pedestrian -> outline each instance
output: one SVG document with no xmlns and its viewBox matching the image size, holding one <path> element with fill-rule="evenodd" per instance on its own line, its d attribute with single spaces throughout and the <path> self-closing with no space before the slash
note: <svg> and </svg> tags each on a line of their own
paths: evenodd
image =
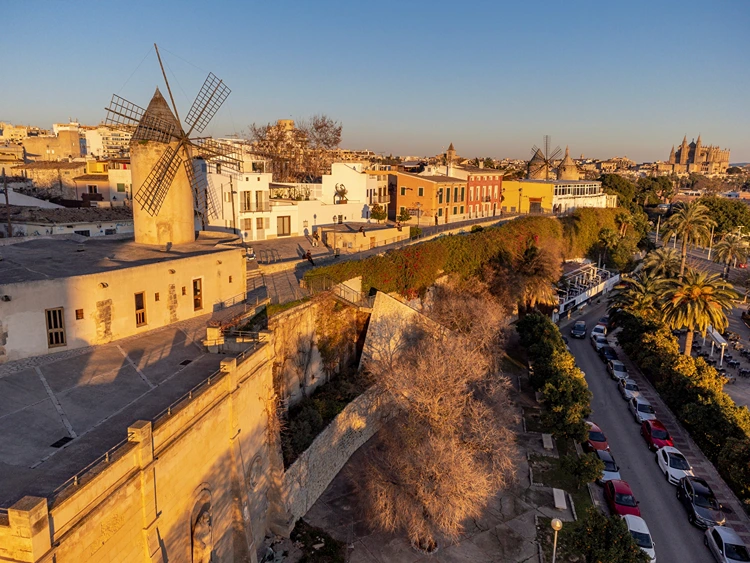
<svg viewBox="0 0 750 563">
<path fill-rule="evenodd" d="M 313 241 L 312 245 L 313 247 L 317 247 L 318 245 L 319 237 L 318 232 L 317 230 L 313 232 Z"/>
<path fill-rule="evenodd" d="M 436 213 L 435 218 L 435 224 L 437 227 L 438 223 L 438 217 Z"/>
<path fill-rule="evenodd" d="M 361 233 L 366 237 L 365 231 L 364 230 L 364 226 L 360 226 L 359 231 Z"/>
<path fill-rule="evenodd" d="M 314 266 L 315 265 L 310 250 L 308 250 L 305 255 L 305 257 L 310 263 L 310 264 Z"/>
</svg>

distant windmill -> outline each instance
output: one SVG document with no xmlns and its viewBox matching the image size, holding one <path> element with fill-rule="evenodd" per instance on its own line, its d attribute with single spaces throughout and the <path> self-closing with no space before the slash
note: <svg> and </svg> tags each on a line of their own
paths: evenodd
<svg viewBox="0 0 750 563">
<path fill-rule="evenodd" d="M 135 194 L 133 198 L 146 213 L 153 217 L 158 215 L 167 196 L 180 166 L 183 165 L 193 194 L 195 209 L 205 230 L 209 217 L 219 217 L 209 189 L 200 185 L 193 167 L 193 157 L 199 157 L 214 163 L 228 172 L 241 172 L 242 156 L 235 147 L 209 138 L 191 137 L 193 133 L 202 133 L 232 91 L 212 73 L 208 75 L 185 119 L 187 130 L 181 125 L 178 112 L 157 46 L 154 45 L 175 116 L 168 112 L 149 111 L 117 95 L 113 94 L 104 124 L 134 131 L 132 141 L 156 142 L 168 145 L 161 156 Z"/>
<path fill-rule="evenodd" d="M 542 179 L 549 180 L 554 161 L 560 156 L 561 150 L 559 146 L 550 152 L 550 148 L 551 140 L 549 136 L 545 134 L 543 144 L 544 151 L 536 146 L 532 146 L 532 156 L 528 166 L 528 179 Z"/>
</svg>

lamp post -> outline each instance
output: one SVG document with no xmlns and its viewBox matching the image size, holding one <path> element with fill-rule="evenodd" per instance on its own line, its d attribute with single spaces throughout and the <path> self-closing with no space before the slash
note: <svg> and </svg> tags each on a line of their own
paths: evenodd
<svg viewBox="0 0 750 563">
<path fill-rule="evenodd" d="M 421 202 L 417 202 L 416 204 L 417 208 L 417 220 L 418 218 L 417 228 L 419 228 L 419 227 L 421 212 L 422 203 Z"/>
<path fill-rule="evenodd" d="M 555 563 L 556 559 L 556 552 L 558 532 L 562 529 L 563 525 L 562 521 L 558 518 L 554 518 L 551 522 L 551 526 L 554 531 L 553 553 L 552 556 L 552 563 Z"/>
</svg>

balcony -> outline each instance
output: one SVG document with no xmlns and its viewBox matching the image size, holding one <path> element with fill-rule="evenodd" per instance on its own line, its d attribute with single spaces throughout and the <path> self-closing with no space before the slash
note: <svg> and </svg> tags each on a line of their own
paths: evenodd
<svg viewBox="0 0 750 563">
<path fill-rule="evenodd" d="M 371 205 L 376 204 L 386 204 L 386 205 L 390 203 L 390 197 L 387 195 L 383 196 L 372 196 L 368 199 L 370 199 L 370 203 Z"/>
<path fill-rule="evenodd" d="M 258 203 L 247 206 L 248 205 L 242 205 L 240 211 L 242 213 L 266 212 L 270 212 L 271 206 L 269 201 L 266 201 Z"/>
</svg>

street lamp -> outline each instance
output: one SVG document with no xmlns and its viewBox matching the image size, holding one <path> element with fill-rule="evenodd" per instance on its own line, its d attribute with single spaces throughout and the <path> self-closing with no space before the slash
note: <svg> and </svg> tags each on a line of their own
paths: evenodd
<svg viewBox="0 0 750 563">
<path fill-rule="evenodd" d="M 552 559 L 552 563 L 555 563 L 556 557 L 556 552 L 558 532 L 562 529 L 563 525 L 562 521 L 558 518 L 554 518 L 551 522 L 551 526 L 554 531 L 554 538 Z"/>
<path fill-rule="evenodd" d="M 419 228 L 419 224 L 420 220 L 422 203 L 421 202 L 417 202 L 416 204 L 417 208 L 417 220 L 418 218 L 417 228 Z"/>
</svg>

